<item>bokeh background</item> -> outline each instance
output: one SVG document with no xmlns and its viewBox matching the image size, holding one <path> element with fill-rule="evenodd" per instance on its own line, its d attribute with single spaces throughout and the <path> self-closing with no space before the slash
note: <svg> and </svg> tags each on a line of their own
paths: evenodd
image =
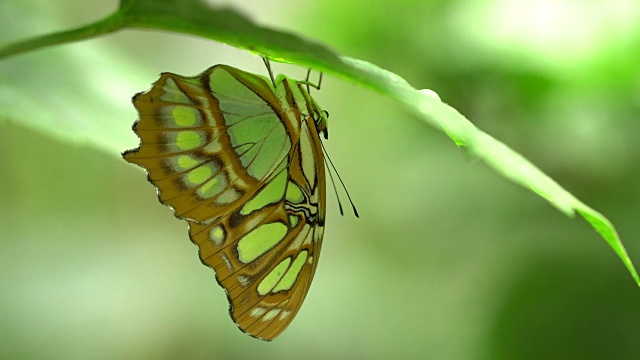
<svg viewBox="0 0 640 360">
<path fill-rule="evenodd" d="M 130 127 L 137 116 L 129 97 L 148 88 L 163 70 L 192 76 L 219 62 L 255 72 L 265 73 L 260 59 L 245 51 L 189 36 L 138 30 L 121 32 L 90 41 L 44 49 L 0 62 L 0 358 L 59 359 L 155 359 L 196 358 L 225 359 L 640 359 L 640 290 L 602 239 L 583 220 L 567 218 L 537 196 L 509 182 L 457 148 L 447 137 L 416 119 L 394 101 L 329 76 L 315 97 L 330 114 L 331 140 L 325 143 L 362 216 L 339 215 L 335 199 L 330 195 L 322 259 L 308 298 L 289 330 L 270 344 L 243 335 L 228 317 L 226 297 L 188 239 L 186 225 L 159 203 L 142 170 L 123 161 L 118 153 L 138 144 Z M 324 42 L 342 54 L 364 59 L 401 75 L 417 88 L 430 88 L 484 130 L 519 151 L 582 200 L 607 216 L 616 226 L 633 260 L 640 265 L 640 3 L 636 0 L 501 0 L 285 1 L 212 1 L 234 7 L 260 24 L 290 31 Z M 114 11 L 117 1 L 39 0 L 3 0 L 0 4 L 0 43 L 85 24 Z M 275 63 L 275 71 L 302 78 L 306 69 Z"/>
</svg>

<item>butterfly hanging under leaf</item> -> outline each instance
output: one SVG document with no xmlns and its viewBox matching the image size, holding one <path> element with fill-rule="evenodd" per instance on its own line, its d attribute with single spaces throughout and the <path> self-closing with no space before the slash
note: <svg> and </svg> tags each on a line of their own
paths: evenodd
<svg viewBox="0 0 640 360">
<path fill-rule="evenodd" d="M 188 221 L 190 238 L 198 247 L 202 262 L 215 270 L 217 282 L 227 291 L 231 317 L 243 332 L 264 340 L 272 340 L 285 330 L 298 311 L 309 289 L 317 264 L 322 242 L 325 217 L 325 171 L 320 132 L 327 136 L 327 115 L 309 94 L 310 81 L 297 81 L 280 74 L 274 81 L 267 59 L 270 79 L 225 65 L 215 65 L 196 77 L 187 77 L 165 72 L 148 92 L 137 94 L 132 100 L 140 115 L 132 129 L 140 137 L 140 146 L 123 154 L 124 159 L 146 169 L 149 180 L 157 189 L 160 202 L 174 209 L 175 216 Z"/>
</svg>

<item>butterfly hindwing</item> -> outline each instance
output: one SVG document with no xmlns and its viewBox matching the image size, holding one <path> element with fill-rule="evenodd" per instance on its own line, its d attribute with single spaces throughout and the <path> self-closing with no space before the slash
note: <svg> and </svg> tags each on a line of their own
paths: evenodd
<svg viewBox="0 0 640 360">
<path fill-rule="evenodd" d="M 242 331 L 265 340 L 272 340 L 287 327 L 298 311 L 308 291 L 316 266 L 322 240 L 325 206 L 324 162 L 318 131 L 318 118 L 322 113 L 303 87 L 293 80 L 279 76 L 274 89 L 265 78 L 224 65 L 216 65 L 195 78 L 164 73 L 149 92 L 137 94 L 133 101 L 141 116 L 133 127 L 141 140 L 140 148 L 124 153 L 125 160 L 138 164 L 147 170 L 149 179 L 157 188 L 160 200 L 174 209 L 177 217 L 188 220 L 190 237 L 198 247 L 202 262 L 214 269 L 219 283 L 227 292 L 232 317 Z"/>
</svg>

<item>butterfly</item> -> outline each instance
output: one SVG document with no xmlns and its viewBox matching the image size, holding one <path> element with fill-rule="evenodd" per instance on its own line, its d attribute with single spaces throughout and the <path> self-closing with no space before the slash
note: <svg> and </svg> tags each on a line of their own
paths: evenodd
<svg viewBox="0 0 640 360">
<path fill-rule="evenodd" d="M 318 263 L 325 223 L 325 167 L 320 134 L 327 138 L 327 112 L 323 111 L 309 93 L 309 86 L 320 88 L 307 80 L 299 81 L 280 75 L 274 80 L 268 60 L 264 59 L 270 74 L 268 78 L 225 65 L 215 65 L 197 76 L 187 77 L 164 72 L 150 90 L 133 96 L 133 103 L 140 116 L 132 128 L 140 139 L 140 147 L 123 152 L 124 159 L 145 169 L 149 180 L 157 189 L 159 200 L 174 210 L 175 217 L 188 221 L 190 239 L 198 246 L 201 262 L 215 270 L 217 282 L 226 290 L 232 319 L 243 332 L 260 339 L 270 341 L 283 332 L 298 312 L 307 294 Z"/>
</svg>

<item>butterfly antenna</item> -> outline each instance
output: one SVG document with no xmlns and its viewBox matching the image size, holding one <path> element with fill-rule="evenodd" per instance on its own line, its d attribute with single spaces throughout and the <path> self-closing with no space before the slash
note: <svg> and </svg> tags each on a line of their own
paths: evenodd
<svg viewBox="0 0 640 360">
<path fill-rule="evenodd" d="M 275 81 L 273 75 L 272 68 L 271 70 L 271 65 L 269 61 L 267 56 L 262 56 L 263 61 L 268 71 L 268 73 L 274 88 L 276 87 Z"/>
<path fill-rule="evenodd" d="M 336 198 L 338 203 L 339 209 L 341 216 L 344 216 L 343 208 L 338 194 L 337 189 L 335 185 L 334 179 L 332 175 L 331 169 L 328 165 L 327 167 L 326 165 L 332 185 L 333 188 L 335 193 Z M 326 150 L 325 153 L 326 155 Z"/>
<path fill-rule="evenodd" d="M 337 176 L 342 186 L 346 193 L 353 210 L 355 216 L 359 218 L 359 215 L 355 206 L 346 187 L 339 174 L 335 166 L 331 160 L 322 142 L 320 142 L 324 153 L 330 164 Z M 327 167 L 329 170 L 330 178 L 334 187 L 334 191 L 336 192 L 336 197 L 338 197 L 336 187 L 330 170 L 328 166 Z M 342 207 L 339 198 L 338 198 L 338 202 L 340 209 L 341 214 L 343 214 Z"/>
</svg>

